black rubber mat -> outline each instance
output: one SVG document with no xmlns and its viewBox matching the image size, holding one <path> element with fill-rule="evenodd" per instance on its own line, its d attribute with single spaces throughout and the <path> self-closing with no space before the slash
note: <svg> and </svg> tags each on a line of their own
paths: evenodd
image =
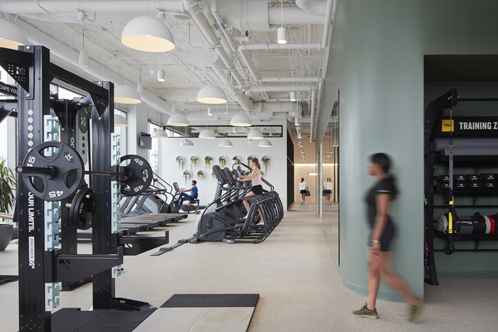
<svg viewBox="0 0 498 332">
<path fill-rule="evenodd" d="M 175 294 L 162 305 L 161 308 L 184 307 L 256 307 L 259 298 L 259 294 Z"/>
<path fill-rule="evenodd" d="M 51 317 L 52 323 L 52 332 L 131 332 L 157 309 L 153 309 L 142 311 L 85 311 L 81 311 L 75 308 L 64 308 L 54 313 Z"/>
</svg>

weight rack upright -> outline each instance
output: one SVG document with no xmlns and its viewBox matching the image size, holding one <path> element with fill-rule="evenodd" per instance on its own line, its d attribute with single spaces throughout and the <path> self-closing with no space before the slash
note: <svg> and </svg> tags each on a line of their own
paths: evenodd
<svg viewBox="0 0 498 332">
<path fill-rule="evenodd" d="M 51 311 L 58 299 L 53 295 L 57 291 L 54 282 L 74 282 L 93 275 L 93 310 L 106 310 L 115 309 L 136 311 L 147 310 L 152 307 L 147 303 L 115 297 L 115 287 L 112 268 L 123 263 L 123 255 L 136 255 L 169 242 L 167 230 L 164 237 L 149 238 L 129 237 L 120 237 L 117 232 L 112 232 L 113 217 L 112 212 L 112 177 L 100 174 L 91 174 L 91 182 L 96 198 L 96 211 L 93 215 L 93 254 L 77 254 L 73 242 L 76 237 L 76 228 L 67 226 L 66 213 L 61 213 L 62 218 L 61 223 L 62 249 L 52 249 L 51 243 L 58 242 L 58 234 L 52 234 L 52 230 L 55 225 L 45 220 L 45 203 L 27 188 L 22 180 L 18 180 L 18 201 L 15 213 L 19 224 L 19 331 L 52 331 Z M 44 136 L 43 116 L 50 114 L 50 84 L 54 77 L 88 93 L 93 103 L 91 114 L 92 123 L 91 134 L 91 170 L 97 172 L 111 172 L 111 137 L 114 127 L 113 83 L 109 82 L 90 82 L 59 67 L 50 63 L 50 51 L 42 46 L 21 46 L 18 51 L 0 48 L 0 65 L 19 83 L 18 96 L 18 165 L 22 165 L 25 157 L 32 148 L 43 142 Z M 63 131 L 68 129 L 67 122 L 60 119 Z M 64 139 L 68 139 L 71 135 L 60 135 Z M 125 248 L 125 244 L 132 244 L 131 248 Z"/>
</svg>

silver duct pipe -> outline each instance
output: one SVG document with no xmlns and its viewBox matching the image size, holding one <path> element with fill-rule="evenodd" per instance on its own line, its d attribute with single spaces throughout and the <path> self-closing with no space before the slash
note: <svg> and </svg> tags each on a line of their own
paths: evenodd
<svg viewBox="0 0 498 332">
<path fill-rule="evenodd" d="M 15 24 L 21 28 L 29 40 L 31 42 L 35 45 L 43 45 L 51 50 L 51 53 L 62 59 L 72 65 L 84 71 L 102 81 L 110 81 L 116 84 L 125 84 L 125 80 L 121 76 L 92 60 L 90 60 L 90 66 L 87 68 L 82 68 L 78 66 L 79 53 L 69 48 L 61 43 L 20 20 L 18 20 Z M 142 100 L 158 111 L 168 114 L 171 114 L 171 105 L 165 101 L 153 95 L 152 93 L 145 91 L 145 93 L 141 96 Z M 136 88 L 136 85 L 128 83 L 131 87 Z"/>
<path fill-rule="evenodd" d="M 337 4 L 337 0 L 327 0 L 327 5 L 325 13 L 324 29 L 322 43 L 322 48 L 324 48 L 328 46 L 329 37 L 330 33 L 333 28 L 333 18 L 335 21 L 335 16 Z"/>
<path fill-rule="evenodd" d="M 309 44 L 252 44 L 242 45 L 238 47 L 239 51 L 243 50 L 247 51 L 248 50 L 284 50 L 295 49 L 316 49 L 321 50 L 322 48 L 322 44 L 318 43 L 311 43 Z"/>
<path fill-rule="evenodd" d="M 317 89 L 317 87 L 313 85 L 309 86 L 294 86 L 288 85 L 286 86 L 265 86 L 249 87 L 249 91 L 252 92 L 270 92 L 268 91 L 277 92 L 289 92 L 293 91 L 298 92 L 302 92 L 302 91 L 306 92 L 310 91 L 315 92 Z"/>
<path fill-rule="evenodd" d="M 308 82 L 315 83 L 322 82 L 324 78 L 318 77 L 312 77 L 298 78 L 280 77 L 276 77 L 268 78 L 270 77 L 266 78 L 262 78 L 261 77 L 260 82 L 274 83 L 278 83 L 280 82 L 285 83 L 289 83 Z"/>
<path fill-rule="evenodd" d="M 303 10 L 304 12 L 315 15 L 322 15 L 325 11 L 326 4 L 325 1 L 311 0 L 295 0 L 296 6 Z"/>
<path fill-rule="evenodd" d="M 91 13 L 142 12 L 152 12 L 158 9 L 163 11 L 184 12 L 184 8 L 181 1 L 152 1 L 147 1 L 38 1 L 38 5 L 35 1 L 25 2 L 11 1 L 13 2 L 2 1 L 0 7 L 2 12 L 16 14 L 47 14 L 41 7 L 54 14 L 71 14 L 76 15 L 79 11 Z"/>
<path fill-rule="evenodd" d="M 308 13 L 303 12 L 303 10 L 299 8 L 295 7 L 285 7 L 283 10 L 283 15 L 281 18 L 281 11 L 280 6 L 276 6 L 268 9 L 268 21 L 270 25 L 293 24 L 303 24 L 301 25 L 310 24 L 314 24 L 319 25 L 323 24 L 323 15 L 319 16 Z"/>
</svg>

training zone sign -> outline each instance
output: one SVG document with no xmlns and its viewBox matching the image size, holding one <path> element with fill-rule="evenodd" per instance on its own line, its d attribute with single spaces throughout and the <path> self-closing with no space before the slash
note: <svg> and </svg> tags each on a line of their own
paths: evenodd
<svg viewBox="0 0 498 332">
<path fill-rule="evenodd" d="M 456 117 L 451 120 L 449 119 L 442 119 L 441 128 L 440 133 L 444 135 L 449 135 L 450 131 L 452 131 L 455 137 L 498 137 L 498 117 Z"/>
</svg>

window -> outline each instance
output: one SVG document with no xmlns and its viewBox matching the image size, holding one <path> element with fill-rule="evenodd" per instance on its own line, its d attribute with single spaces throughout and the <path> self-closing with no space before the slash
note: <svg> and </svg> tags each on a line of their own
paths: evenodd
<svg viewBox="0 0 498 332">
<path fill-rule="evenodd" d="M 160 139 L 152 139 L 152 148 L 150 151 L 150 159 L 149 157 L 150 164 L 154 173 L 161 175 L 159 172 L 159 143 Z M 149 123 L 149 133 L 151 133 L 156 129 L 161 129 L 161 127 L 151 123 Z"/>
<path fill-rule="evenodd" d="M 114 130 L 115 134 L 120 135 L 121 140 L 120 141 L 121 152 L 121 156 L 123 156 L 127 154 L 127 128 L 128 127 L 125 126 L 121 127 L 114 127 Z M 128 120 L 127 117 L 127 113 L 119 109 L 115 108 L 114 110 L 114 114 L 117 115 L 123 116 L 124 118 Z"/>
</svg>

